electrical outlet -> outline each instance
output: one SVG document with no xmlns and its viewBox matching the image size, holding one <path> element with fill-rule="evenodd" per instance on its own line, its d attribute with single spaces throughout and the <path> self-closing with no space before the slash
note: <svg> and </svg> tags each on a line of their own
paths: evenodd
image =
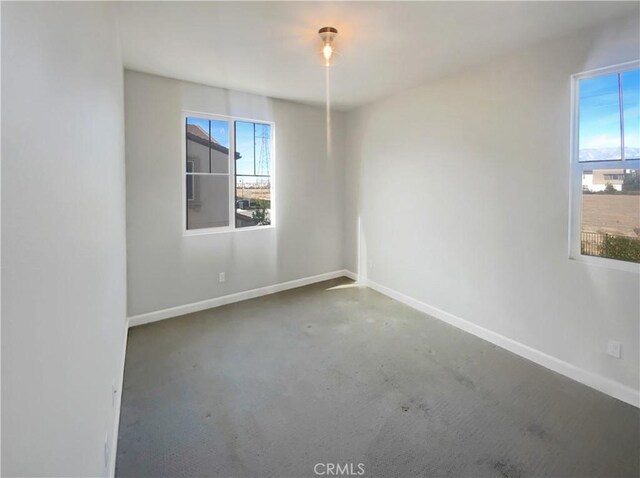
<svg viewBox="0 0 640 478">
<path fill-rule="evenodd" d="M 225 272 L 220 272 L 219 275 L 219 282 L 221 283 L 225 282 L 226 278 L 225 276 Z"/>
<path fill-rule="evenodd" d="M 609 340 L 608 342 L 607 349 L 607 354 L 613 357 L 617 358 L 621 358 L 621 343 L 617 341 L 613 340 Z"/>
</svg>

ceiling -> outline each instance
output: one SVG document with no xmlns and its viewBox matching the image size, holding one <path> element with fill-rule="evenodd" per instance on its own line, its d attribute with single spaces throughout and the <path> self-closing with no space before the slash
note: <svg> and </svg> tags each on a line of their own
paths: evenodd
<svg viewBox="0 0 640 478">
<path fill-rule="evenodd" d="M 334 108 L 346 110 L 421 84 L 430 79 L 448 74 L 519 48 L 623 15 L 639 15 L 638 2 L 328 2 L 119 2 L 117 6 L 124 61 L 127 68 L 195 82 L 312 104 L 325 102 L 325 71 L 320 52 L 322 46 L 317 31 L 322 26 L 335 26 L 339 31 L 336 41 L 337 58 L 331 69 L 331 103 Z"/>
</svg>

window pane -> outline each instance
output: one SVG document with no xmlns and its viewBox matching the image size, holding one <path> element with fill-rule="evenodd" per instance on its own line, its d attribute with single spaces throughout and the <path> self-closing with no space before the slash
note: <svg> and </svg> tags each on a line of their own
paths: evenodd
<svg viewBox="0 0 640 478">
<path fill-rule="evenodd" d="M 271 178 L 272 160 L 271 156 L 272 140 L 272 130 L 271 125 L 237 121 L 235 125 L 236 149 L 236 227 L 258 226 L 271 224 Z"/>
<path fill-rule="evenodd" d="M 255 149 L 254 134 L 254 123 L 241 122 L 237 121 L 235 125 L 236 157 L 236 174 L 255 175 L 255 157 L 254 153 Z"/>
<path fill-rule="evenodd" d="M 187 198 L 187 230 L 217 227 L 224 227 L 229 225 L 229 176 L 207 175 L 187 175 L 187 193 L 191 192 L 193 199 Z M 191 186 L 188 182 L 192 181 Z"/>
<path fill-rule="evenodd" d="M 225 121 L 216 121 L 212 120 L 210 123 L 211 149 L 211 173 L 229 173 L 229 124 Z"/>
<path fill-rule="evenodd" d="M 621 159 L 621 143 L 619 85 L 618 74 L 613 74 L 579 81 L 579 161 L 611 160 Z"/>
<path fill-rule="evenodd" d="M 186 123 L 186 141 L 187 161 L 193 162 L 193 172 L 202 173 L 228 173 L 229 157 L 229 127 L 227 121 L 218 121 L 192 117 L 188 117 Z"/>
<path fill-rule="evenodd" d="M 591 171 L 584 171 L 582 179 L 583 192 L 582 197 L 581 254 L 634 262 L 640 262 L 640 171 L 624 169 L 595 169 Z"/>
<path fill-rule="evenodd" d="M 235 122 L 236 144 L 236 174 L 257 175 L 269 176 L 271 167 L 271 126 L 265 124 L 242 122 Z"/>
<path fill-rule="evenodd" d="M 270 178 L 266 177 L 250 176 L 236 176 L 236 227 L 241 227 L 267 225 L 271 224 L 271 191 Z"/>
<path fill-rule="evenodd" d="M 188 117 L 186 121 L 186 146 L 187 168 L 191 168 L 191 172 L 206 173 L 210 172 L 210 163 L 208 142 L 209 134 L 209 121 L 204 119 Z"/>
<path fill-rule="evenodd" d="M 640 70 L 632 70 L 622 74 L 624 122 L 624 137 L 625 159 L 640 159 Z"/>
</svg>

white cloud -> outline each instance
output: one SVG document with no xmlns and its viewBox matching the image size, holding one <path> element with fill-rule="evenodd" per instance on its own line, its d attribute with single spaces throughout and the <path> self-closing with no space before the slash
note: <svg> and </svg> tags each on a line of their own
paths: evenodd
<svg viewBox="0 0 640 478">
<path fill-rule="evenodd" d="M 607 148 L 620 148 L 620 135 L 608 135 L 604 134 L 602 135 L 595 135 L 591 136 L 584 141 L 581 145 L 582 148 L 594 149 Z"/>
</svg>

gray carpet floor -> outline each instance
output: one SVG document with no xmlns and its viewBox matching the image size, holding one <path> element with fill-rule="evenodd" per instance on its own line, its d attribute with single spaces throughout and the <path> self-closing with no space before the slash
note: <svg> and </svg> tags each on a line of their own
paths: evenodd
<svg viewBox="0 0 640 478">
<path fill-rule="evenodd" d="M 640 475 L 640 410 L 548 370 L 366 288 L 356 287 L 347 279 L 338 279 L 134 328 L 129 333 L 117 455 L 117 477 L 313 477 L 316 463 L 351 464 L 363 464 L 366 477 L 449 476 L 464 477 L 636 477 Z"/>
</svg>

